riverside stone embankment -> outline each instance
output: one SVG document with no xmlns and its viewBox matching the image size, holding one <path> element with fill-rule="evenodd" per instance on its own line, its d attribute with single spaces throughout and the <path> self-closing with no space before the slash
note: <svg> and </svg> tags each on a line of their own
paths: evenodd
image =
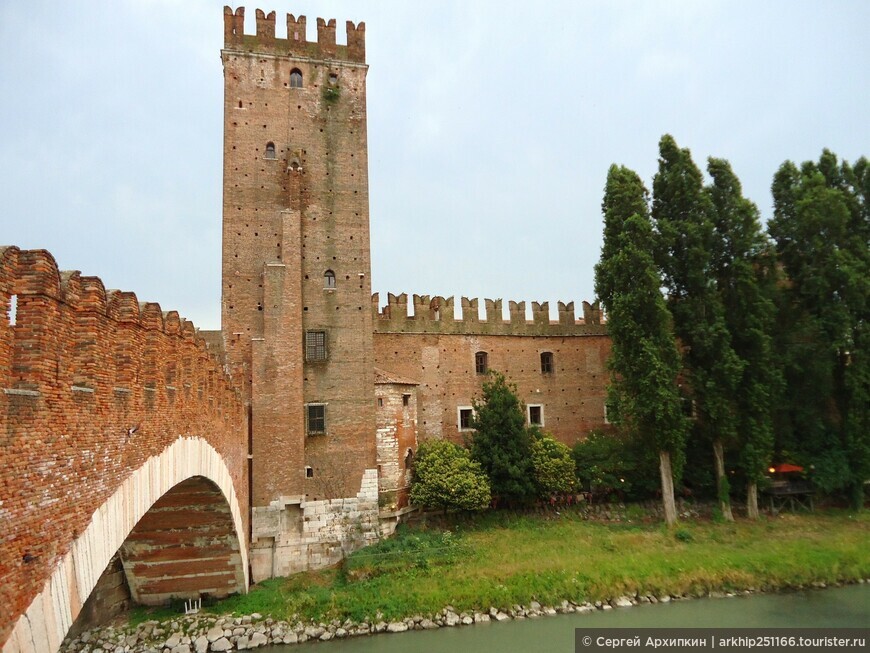
<svg viewBox="0 0 870 653">
<path fill-rule="evenodd" d="M 670 602 L 704 597 L 725 598 L 756 593 L 757 588 L 735 592 L 711 592 L 707 594 L 664 596 L 644 595 L 620 596 L 607 601 L 577 603 L 565 600 L 557 606 L 544 606 L 534 600 L 526 605 L 514 605 L 507 609 L 491 608 L 487 611 L 456 611 L 449 605 L 434 615 L 418 615 L 395 621 L 386 621 L 378 614 L 374 620 L 357 622 L 351 620 L 307 623 L 276 620 L 256 613 L 239 617 L 208 614 L 182 615 L 175 619 L 164 621 L 145 621 L 135 626 L 124 624 L 92 629 L 64 642 L 61 650 L 67 653 L 203 653 L 253 649 L 271 645 L 287 645 L 379 634 L 464 626 L 494 621 L 499 622 L 575 613 L 580 614 L 627 608 L 640 604 Z M 811 587 L 823 589 L 826 583 L 814 583 Z M 862 578 L 859 583 L 870 582 Z"/>
</svg>

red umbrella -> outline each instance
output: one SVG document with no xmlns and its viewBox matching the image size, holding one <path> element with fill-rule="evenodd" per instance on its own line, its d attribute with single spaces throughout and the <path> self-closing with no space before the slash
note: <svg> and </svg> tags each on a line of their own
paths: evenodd
<svg viewBox="0 0 870 653">
<path fill-rule="evenodd" d="M 800 472 L 805 471 L 803 467 L 791 464 L 785 463 L 773 466 L 768 469 L 772 473 L 783 473 Z"/>
</svg>

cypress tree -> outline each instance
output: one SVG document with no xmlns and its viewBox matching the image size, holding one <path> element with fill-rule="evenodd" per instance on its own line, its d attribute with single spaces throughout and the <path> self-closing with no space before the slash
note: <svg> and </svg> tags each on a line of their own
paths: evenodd
<svg viewBox="0 0 870 653">
<path fill-rule="evenodd" d="M 667 304 L 674 319 L 674 328 L 683 352 L 683 373 L 694 418 L 693 433 L 712 444 L 717 478 L 717 491 L 722 512 L 726 519 L 731 519 L 729 487 L 724 468 L 724 447 L 736 445 L 737 425 L 735 393 L 742 374 L 743 362 L 734 352 L 721 298 L 717 292 L 713 270 L 713 250 L 715 242 L 713 219 L 714 209 L 708 194 L 704 191 L 701 172 L 695 165 L 688 150 L 679 148 L 670 134 L 661 138 L 659 166 L 653 182 L 652 215 L 657 233 L 657 262 L 661 270 L 667 294 Z"/>
<path fill-rule="evenodd" d="M 608 364 L 612 374 L 608 400 L 609 413 L 612 423 L 659 452 L 662 497 L 666 522 L 671 526 L 677 519 L 674 497 L 674 478 L 680 478 L 685 454 L 686 423 L 681 409 L 677 378 L 679 371 L 679 356 L 672 328 L 671 318 L 660 290 L 662 282 L 653 257 L 653 235 L 647 203 L 648 194 L 637 174 L 626 168 L 612 165 L 608 173 L 603 205 L 605 225 L 602 255 L 595 269 L 596 292 L 607 312 L 612 348 Z"/>
<path fill-rule="evenodd" d="M 725 319 L 735 353 L 743 361 L 742 374 L 735 391 L 737 439 L 740 466 L 747 480 L 747 515 L 751 518 L 758 518 L 757 488 L 771 460 L 773 445 L 773 407 L 781 387 L 781 377 L 774 359 L 772 339 L 776 313 L 773 253 L 761 227 L 758 209 L 752 202 L 743 197 L 740 183 L 726 160 L 710 158 L 707 169 L 713 181 L 707 190 L 713 209 L 715 241 L 713 249 L 713 269 L 718 293 L 725 311 Z"/>
</svg>

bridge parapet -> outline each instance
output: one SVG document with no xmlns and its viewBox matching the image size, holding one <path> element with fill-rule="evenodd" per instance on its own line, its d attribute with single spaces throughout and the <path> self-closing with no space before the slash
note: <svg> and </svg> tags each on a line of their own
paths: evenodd
<svg viewBox="0 0 870 653">
<path fill-rule="evenodd" d="M 6 641 L 18 617 L 24 613 L 100 508 L 132 474 L 183 436 L 204 438 L 226 464 L 240 505 L 248 505 L 247 458 L 247 416 L 244 401 L 222 364 L 191 323 L 174 311 L 163 312 L 157 303 L 139 303 L 134 293 L 105 289 L 99 278 L 59 270 L 50 252 L 4 247 L 0 249 L 0 520 L 3 524 L 0 539 L 0 643 Z M 247 511 L 242 511 L 245 533 L 247 529 Z"/>
</svg>

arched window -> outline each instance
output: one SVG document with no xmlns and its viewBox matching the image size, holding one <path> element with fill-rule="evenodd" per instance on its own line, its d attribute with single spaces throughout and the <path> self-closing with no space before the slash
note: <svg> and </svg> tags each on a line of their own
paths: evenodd
<svg viewBox="0 0 870 653">
<path fill-rule="evenodd" d="M 544 374 L 552 374 L 554 370 L 554 366 L 553 355 L 551 352 L 543 352 L 540 354 L 541 368 L 541 372 Z"/>
<path fill-rule="evenodd" d="M 301 88 L 303 85 L 303 77 L 301 71 L 295 68 L 290 72 L 290 88 Z"/>
<path fill-rule="evenodd" d="M 407 451 L 404 461 L 404 465 L 406 470 L 412 470 L 414 462 L 414 454 L 413 450 L 409 448 Z"/>
<path fill-rule="evenodd" d="M 270 142 L 266 144 L 265 153 L 265 159 L 276 159 L 276 152 L 274 143 Z"/>
<path fill-rule="evenodd" d="M 327 270 L 324 274 L 324 289 L 334 289 L 336 284 L 335 273 L 331 270 Z"/>
<path fill-rule="evenodd" d="M 487 352 L 477 352 L 475 355 L 475 369 L 477 374 L 482 375 L 488 373 L 488 357 Z"/>
</svg>

